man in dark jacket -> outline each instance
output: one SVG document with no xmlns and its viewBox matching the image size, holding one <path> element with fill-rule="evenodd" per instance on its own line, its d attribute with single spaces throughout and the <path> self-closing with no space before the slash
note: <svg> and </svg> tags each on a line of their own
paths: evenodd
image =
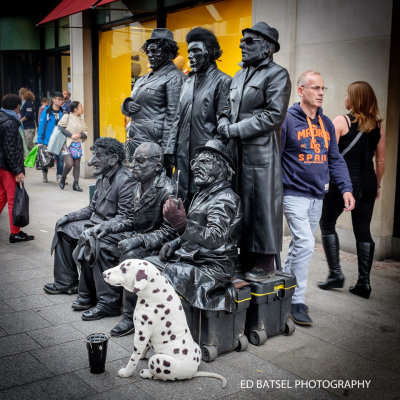
<svg viewBox="0 0 400 400">
<path fill-rule="evenodd" d="M 131 173 L 122 163 L 125 157 L 123 145 L 114 138 L 98 138 L 92 147 L 93 155 L 87 164 L 94 167 L 94 174 L 97 179 L 94 196 L 89 206 L 77 211 L 69 213 L 57 222 L 50 252 L 55 252 L 54 261 L 54 283 L 47 283 L 44 287 L 44 291 L 50 294 L 71 293 L 77 293 L 78 277 L 77 264 L 72 255 L 84 231 L 106 221 L 115 223 L 127 219 L 130 213 L 132 195 L 135 183 Z M 112 267 L 113 265 L 108 265 L 109 259 L 114 260 L 114 255 L 101 251 L 103 256 L 95 260 L 89 259 L 92 263 L 94 261 L 102 267 Z M 83 241 L 87 236 L 83 235 Z M 97 267 L 93 270 L 97 271 Z"/>
<path fill-rule="evenodd" d="M 162 207 L 169 196 L 175 196 L 176 190 L 171 180 L 165 176 L 165 171 L 163 167 L 163 156 L 161 147 L 154 143 L 144 143 L 137 148 L 134 154 L 132 166 L 133 176 L 139 183 L 135 186 L 131 200 L 131 207 L 128 219 L 106 221 L 91 229 L 89 233 L 90 237 L 85 243 L 83 253 L 96 254 L 97 260 L 107 258 L 108 264 L 101 263 L 101 272 L 118 264 L 120 259 L 135 258 L 143 258 L 157 253 L 164 243 L 175 237 L 176 233 L 173 227 L 163 220 Z M 117 290 L 107 284 L 101 274 L 94 273 L 96 267 L 87 262 L 83 262 L 79 286 L 79 295 L 73 305 L 74 309 L 87 309 L 96 302 L 96 293 L 98 299 L 97 306 L 81 314 L 84 320 L 94 320 L 109 315 L 109 310 L 119 312 L 120 304 L 118 296 L 112 297 L 111 292 Z M 133 311 L 137 296 L 124 291 L 123 302 L 123 319 L 112 331 L 113 336 L 119 336 L 129 333 L 133 327 Z M 106 291 L 111 294 L 106 297 L 98 293 Z M 100 266 L 98 260 L 96 264 Z"/>
<path fill-rule="evenodd" d="M 148 260 L 158 266 L 177 292 L 185 298 L 192 306 L 207 310 L 221 310 L 232 311 L 234 303 L 234 288 L 231 282 L 234 272 L 237 259 L 237 245 L 240 235 L 242 216 L 240 198 L 233 191 L 231 187 L 234 165 L 229 151 L 225 145 L 218 140 L 210 140 L 203 146 L 198 147 L 195 152 L 195 157 L 191 163 L 196 186 L 200 188 L 199 192 L 194 196 L 187 215 L 181 201 L 178 209 L 175 199 L 170 198 L 164 206 L 164 217 L 177 231 L 181 236 L 164 245 L 160 252 L 159 257 L 149 257 Z"/>
<path fill-rule="evenodd" d="M 217 116 L 225 105 L 228 97 L 230 84 L 232 78 L 217 68 L 216 61 L 222 54 L 218 41 L 213 32 L 198 26 L 189 32 L 186 37 L 188 45 L 188 56 L 192 71 L 188 74 L 189 79 L 183 84 L 180 99 L 179 107 L 176 120 L 164 154 L 172 158 L 176 153 L 176 168 L 181 171 L 179 183 L 184 190 L 188 192 L 188 198 L 191 199 L 198 190 L 193 181 L 193 175 L 189 163 L 193 156 L 196 148 L 203 145 L 217 134 Z"/>
<path fill-rule="evenodd" d="M 33 240 L 34 236 L 22 232 L 19 227 L 13 225 L 13 209 L 16 184 L 21 184 L 24 180 L 24 155 L 21 135 L 19 129 L 21 124 L 17 114 L 20 110 L 21 102 L 20 98 L 14 94 L 7 94 L 2 99 L 2 107 L 0 110 L 0 215 L 8 202 L 9 221 L 10 227 L 10 235 L 9 239 L 10 243 Z"/>
<path fill-rule="evenodd" d="M 143 76 L 136 81 L 130 97 L 126 98 L 121 107 L 122 113 L 132 119 L 127 126 L 127 133 L 129 140 L 129 151 L 132 155 L 140 143 L 150 142 L 158 143 L 164 150 L 167 144 L 178 105 L 181 87 L 185 79 L 185 75 L 177 69 L 172 61 L 177 55 L 178 47 L 170 30 L 163 28 L 157 28 L 152 31 L 151 38 L 146 41 L 143 48 L 147 55 L 152 72 Z"/>
<path fill-rule="evenodd" d="M 274 255 L 280 253 L 282 246 L 282 200 L 283 196 L 279 141 L 280 128 L 285 116 L 290 95 L 291 84 L 287 70 L 273 62 L 273 53 L 279 51 L 278 31 L 264 22 L 259 22 L 251 28 L 244 29 L 240 47 L 242 51 L 242 69 L 236 73 L 231 83 L 229 101 L 219 118 L 218 131 L 222 139 L 229 140 L 237 168 L 235 191 L 240 195 L 243 206 L 243 231 L 240 243 L 241 268 L 247 280 L 260 281 L 265 280 L 274 269 Z"/>
</svg>

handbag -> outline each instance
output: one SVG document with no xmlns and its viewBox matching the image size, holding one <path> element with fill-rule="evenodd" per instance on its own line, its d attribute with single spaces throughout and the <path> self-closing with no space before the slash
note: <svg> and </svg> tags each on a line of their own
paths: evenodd
<svg viewBox="0 0 400 400">
<path fill-rule="evenodd" d="M 47 147 L 48 152 L 58 155 L 60 153 L 63 146 L 66 140 L 66 138 L 62 133 L 59 128 L 58 125 L 56 125 L 50 137 Z"/>
<path fill-rule="evenodd" d="M 23 227 L 29 224 L 29 197 L 25 189 L 23 181 L 16 185 L 15 195 L 14 199 L 12 215 L 13 221 L 13 225 L 19 227 Z"/>
<path fill-rule="evenodd" d="M 26 167 L 33 168 L 35 165 L 36 159 L 37 157 L 38 147 L 36 144 L 28 154 L 24 162 L 24 166 Z"/>
<path fill-rule="evenodd" d="M 54 166 L 54 161 L 53 156 L 52 154 L 47 152 L 47 146 L 45 145 L 39 145 L 38 148 L 38 157 L 41 167 L 46 169 Z"/>
<path fill-rule="evenodd" d="M 72 158 L 76 159 L 82 157 L 82 149 L 81 142 L 72 142 L 70 146 L 69 145 L 69 150 L 71 154 Z"/>
</svg>

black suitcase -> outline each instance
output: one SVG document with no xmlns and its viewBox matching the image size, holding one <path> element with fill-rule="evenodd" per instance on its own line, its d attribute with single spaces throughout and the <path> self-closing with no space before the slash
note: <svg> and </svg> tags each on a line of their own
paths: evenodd
<svg viewBox="0 0 400 400">
<path fill-rule="evenodd" d="M 250 286 L 246 286 L 236 290 L 235 309 L 233 312 L 219 311 L 207 311 L 196 308 L 190 305 L 185 299 L 181 298 L 182 303 L 190 330 L 194 340 L 198 343 L 201 349 L 203 362 L 212 362 L 219 354 L 233 350 L 240 351 L 245 351 L 248 346 L 248 342 L 247 338 L 244 334 L 247 308 L 249 307 L 251 295 L 250 290 Z"/>
<path fill-rule="evenodd" d="M 277 270 L 276 273 L 264 282 L 250 282 L 251 292 L 251 299 L 249 308 L 247 310 L 245 332 L 251 343 L 258 346 L 264 343 L 268 337 L 280 334 L 287 335 L 292 335 L 296 327 L 290 317 L 291 313 L 290 309 L 292 296 L 296 286 L 296 277 Z"/>
</svg>

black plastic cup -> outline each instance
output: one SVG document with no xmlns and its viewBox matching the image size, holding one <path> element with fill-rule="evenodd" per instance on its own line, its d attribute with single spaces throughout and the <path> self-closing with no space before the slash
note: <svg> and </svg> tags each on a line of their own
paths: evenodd
<svg viewBox="0 0 400 400">
<path fill-rule="evenodd" d="M 88 351 L 90 370 L 91 373 L 95 374 L 99 374 L 105 372 L 105 366 L 107 351 L 108 338 L 106 334 L 102 333 L 94 333 L 87 336 L 85 340 Z"/>
</svg>

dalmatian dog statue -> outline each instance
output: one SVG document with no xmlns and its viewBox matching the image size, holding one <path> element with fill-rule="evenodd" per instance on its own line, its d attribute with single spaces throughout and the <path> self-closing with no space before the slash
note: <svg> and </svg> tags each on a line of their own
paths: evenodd
<svg viewBox="0 0 400 400">
<path fill-rule="evenodd" d="M 211 372 L 197 371 L 201 361 L 201 349 L 194 341 L 188 327 L 185 314 L 178 295 L 170 284 L 154 265 L 147 261 L 135 259 L 127 259 L 114 268 L 106 270 L 103 274 L 105 281 L 113 286 L 123 286 L 126 290 L 136 293 L 138 297 L 133 319 L 135 328 L 134 339 L 134 351 L 126 367 L 119 370 L 118 375 L 122 377 L 128 377 L 132 375 L 140 359 L 144 358 L 148 350 L 152 347 L 155 353 L 148 361 L 148 369 L 141 370 L 140 376 L 147 379 L 174 380 L 182 380 L 197 377 L 211 377 L 221 379 L 224 389 L 227 385 L 227 380 L 222 376 Z"/>
</svg>

